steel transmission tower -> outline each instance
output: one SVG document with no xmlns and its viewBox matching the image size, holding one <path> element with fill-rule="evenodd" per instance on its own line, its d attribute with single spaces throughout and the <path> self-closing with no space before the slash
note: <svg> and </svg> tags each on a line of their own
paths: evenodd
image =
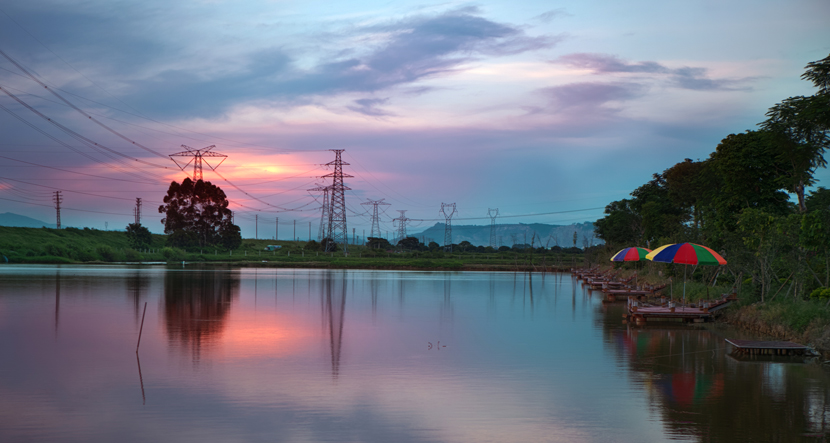
<svg viewBox="0 0 830 443">
<path fill-rule="evenodd" d="M 194 149 L 185 145 L 180 145 L 187 150 L 169 155 L 174 162 L 178 165 L 183 172 L 192 161 L 193 165 L 193 181 L 203 180 L 202 167 L 203 158 L 206 157 L 223 158 L 214 168 L 208 162 L 208 166 L 212 169 L 218 168 L 227 157 L 226 155 L 211 151 L 216 145 L 212 145 L 201 149 Z M 181 165 L 172 157 L 194 157 L 183 165 Z"/>
<path fill-rule="evenodd" d="M 451 222 L 452 216 L 457 213 L 455 203 L 448 204 L 442 203 L 440 212 L 445 218 L 445 225 L 444 248 L 444 252 L 452 252 L 452 233 Z"/>
<path fill-rule="evenodd" d="M 334 171 L 330 174 L 324 175 L 323 178 L 330 177 L 333 179 L 332 183 L 329 187 L 330 194 L 329 198 L 328 213 L 329 224 L 327 228 L 330 234 L 329 238 L 333 239 L 335 244 L 341 244 L 345 253 L 347 251 L 348 239 L 345 199 L 344 190 L 352 190 L 346 186 L 344 182 L 344 178 L 352 178 L 353 176 L 343 173 L 342 165 L 350 165 L 341 160 L 341 153 L 345 150 L 341 149 L 331 149 L 336 155 L 335 160 L 326 164 L 329 166 L 334 166 Z M 327 246 L 327 251 L 334 246 Z"/>
<path fill-rule="evenodd" d="M 490 237 L 490 245 L 493 249 L 497 248 L 496 243 L 496 218 L 499 214 L 498 208 L 492 209 L 488 208 L 488 216 L 491 220 Z"/>
<path fill-rule="evenodd" d="M 393 225 L 396 221 L 398 224 L 398 237 L 396 243 L 406 238 L 407 234 L 406 233 L 406 224 L 409 219 L 405 217 L 406 210 L 397 210 L 400 214 L 400 218 L 393 219 Z"/>
<path fill-rule="evenodd" d="M 320 223 L 318 234 L 318 241 L 322 242 L 325 237 L 332 238 L 329 228 L 331 226 L 331 222 L 330 218 L 331 214 L 329 206 L 329 194 L 330 186 L 319 186 L 315 188 L 309 189 L 309 191 L 319 191 L 323 192 L 323 198 Z"/>
<path fill-rule="evenodd" d="M 378 205 L 392 205 L 389 203 L 384 202 L 384 199 L 377 200 L 373 200 L 367 199 L 367 202 L 361 203 L 361 205 L 373 205 L 372 225 L 370 235 L 370 237 L 378 238 L 382 237 L 381 231 L 379 227 L 379 222 Z"/>
<path fill-rule="evenodd" d="M 140 225 L 141 215 L 141 204 L 142 206 L 141 198 L 136 198 L 136 205 L 134 209 L 135 223 L 136 225 Z"/>
<path fill-rule="evenodd" d="M 53 202 L 55 203 L 56 213 L 56 225 L 57 229 L 61 229 L 61 218 L 60 213 L 61 205 L 63 198 L 60 191 L 54 191 Z"/>
</svg>

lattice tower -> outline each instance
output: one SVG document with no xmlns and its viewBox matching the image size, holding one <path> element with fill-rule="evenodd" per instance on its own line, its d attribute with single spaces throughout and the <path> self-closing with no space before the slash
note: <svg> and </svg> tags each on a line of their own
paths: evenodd
<svg viewBox="0 0 830 443">
<path fill-rule="evenodd" d="M 499 214 L 498 208 L 492 209 L 488 208 L 488 216 L 491 220 L 490 235 L 490 245 L 493 249 L 497 248 L 496 243 L 496 218 Z"/>
<path fill-rule="evenodd" d="M 342 165 L 350 165 L 341 160 L 341 153 L 345 150 L 341 149 L 331 149 L 336 155 L 336 159 L 326 165 L 334 167 L 334 171 L 330 174 L 324 175 L 323 178 L 331 177 L 329 211 L 329 225 L 328 229 L 335 244 L 341 244 L 345 253 L 348 248 L 348 238 L 345 199 L 344 190 L 352 190 L 346 186 L 344 182 L 344 178 L 353 178 L 353 176 L 343 173 Z M 327 246 L 327 251 L 334 246 Z"/>
<path fill-rule="evenodd" d="M 323 198 L 320 223 L 318 233 L 318 241 L 322 242 L 323 239 L 327 237 L 331 238 L 330 226 L 329 195 L 330 187 L 326 186 L 321 186 L 319 187 L 308 190 L 311 191 L 319 191 L 323 192 Z"/>
<path fill-rule="evenodd" d="M 392 205 L 389 203 L 384 202 L 384 199 L 376 200 L 367 199 L 367 202 L 361 203 L 361 205 L 373 205 L 372 225 L 370 235 L 370 237 L 381 238 L 382 234 L 379 225 L 379 220 L 378 205 Z"/>
<path fill-rule="evenodd" d="M 457 213 L 456 208 L 456 203 L 449 203 L 451 204 L 442 203 L 440 212 L 445 218 L 445 225 L 444 248 L 444 252 L 452 252 L 452 233 L 451 220 L 453 216 Z"/>
<path fill-rule="evenodd" d="M 136 225 L 140 225 L 141 221 L 141 204 L 142 206 L 141 198 L 136 198 L 136 205 L 134 211 L 135 219 L 135 223 Z"/>
<path fill-rule="evenodd" d="M 206 157 L 223 158 L 215 168 L 205 161 L 212 170 L 218 168 L 227 157 L 226 155 L 211 151 L 216 145 L 212 145 L 201 149 L 194 149 L 185 145 L 180 145 L 187 150 L 169 155 L 174 162 L 178 165 L 183 172 L 190 163 L 193 163 L 193 181 L 203 180 L 202 166 L 203 158 Z M 191 157 L 193 158 L 183 165 L 179 164 L 173 157 Z"/>
<path fill-rule="evenodd" d="M 397 232 L 398 236 L 395 242 L 396 243 L 406 238 L 407 235 L 406 230 L 406 226 L 408 219 L 405 215 L 406 210 L 397 210 L 400 214 L 399 218 L 393 219 L 393 226 L 397 221 L 398 230 Z"/>
<path fill-rule="evenodd" d="M 55 203 L 56 215 L 56 225 L 57 229 L 61 229 L 61 217 L 60 212 L 61 206 L 60 206 L 63 201 L 63 198 L 61 194 L 62 191 L 54 191 L 53 202 Z"/>
</svg>

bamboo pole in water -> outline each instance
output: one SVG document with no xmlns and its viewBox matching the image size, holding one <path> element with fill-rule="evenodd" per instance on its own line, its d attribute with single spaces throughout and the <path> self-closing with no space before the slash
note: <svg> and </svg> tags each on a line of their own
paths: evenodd
<svg viewBox="0 0 830 443">
<path fill-rule="evenodd" d="M 137 345 L 136 349 L 136 353 L 138 353 L 140 344 L 141 337 L 143 330 L 143 326 L 144 320 L 146 313 L 147 302 L 145 302 L 140 329 Z"/>
</svg>

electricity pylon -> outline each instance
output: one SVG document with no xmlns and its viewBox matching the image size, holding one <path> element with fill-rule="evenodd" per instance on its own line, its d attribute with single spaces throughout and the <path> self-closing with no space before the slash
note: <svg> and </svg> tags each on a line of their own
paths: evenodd
<svg viewBox="0 0 830 443">
<path fill-rule="evenodd" d="M 495 249 L 496 247 L 496 218 L 499 214 L 498 208 L 492 209 L 488 208 L 488 216 L 491 220 L 490 237 L 490 246 Z"/>
<path fill-rule="evenodd" d="M 376 200 L 367 199 L 367 202 L 361 203 L 361 205 L 373 205 L 372 225 L 370 235 L 370 237 L 379 238 L 382 236 L 381 231 L 379 227 L 379 220 L 378 205 L 392 205 L 389 203 L 384 202 L 384 199 Z"/>
<path fill-rule="evenodd" d="M 452 216 L 457 213 L 456 208 L 456 203 L 447 204 L 442 202 L 440 212 L 445 218 L 446 223 L 445 224 L 444 249 L 445 252 L 452 252 L 452 231 L 451 222 Z"/>
<path fill-rule="evenodd" d="M 134 209 L 135 223 L 136 225 L 140 225 L 141 215 L 141 204 L 142 206 L 141 198 L 136 198 L 136 205 Z"/>
<path fill-rule="evenodd" d="M 202 167 L 203 157 L 212 157 L 223 158 L 215 168 L 205 161 L 212 170 L 218 168 L 227 157 L 226 155 L 211 151 L 216 145 L 212 145 L 201 149 L 194 149 L 185 145 L 180 145 L 187 150 L 169 155 L 174 162 L 178 165 L 183 172 L 192 161 L 193 165 L 193 181 L 203 180 Z M 194 157 L 183 165 L 181 165 L 172 157 Z"/>
<path fill-rule="evenodd" d="M 55 203 L 56 213 L 56 227 L 59 231 L 61 228 L 61 217 L 60 212 L 61 206 L 60 206 L 63 201 L 63 198 L 61 194 L 62 191 L 54 191 L 53 202 Z"/>
<path fill-rule="evenodd" d="M 393 226 L 396 221 L 398 224 L 398 237 L 396 243 L 406 238 L 407 234 L 406 233 L 406 224 L 409 219 L 405 217 L 406 210 L 397 210 L 400 212 L 400 216 L 393 220 Z"/>
<path fill-rule="evenodd" d="M 326 165 L 335 167 L 333 173 L 322 176 L 324 178 L 331 177 L 333 181 L 329 188 L 330 196 L 328 213 L 329 221 L 328 230 L 331 238 L 335 244 L 341 244 L 345 253 L 347 251 L 348 243 L 348 238 L 345 201 L 344 190 L 352 190 L 346 186 L 344 182 L 344 178 L 352 178 L 353 176 L 343 173 L 342 165 L 350 165 L 341 160 L 341 153 L 345 150 L 341 149 L 331 149 L 336 155 L 335 160 Z M 327 251 L 333 250 L 333 245 L 327 244 Z"/>
<path fill-rule="evenodd" d="M 329 206 L 329 193 L 330 187 L 326 186 L 319 186 L 315 188 L 309 189 L 309 191 L 323 191 L 323 199 L 319 229 L 318 234 L 318 241 L 322 242 L 324 238 L 331 238 L 331 233 L 329 228 L 331 225 Z"/>
</svg>

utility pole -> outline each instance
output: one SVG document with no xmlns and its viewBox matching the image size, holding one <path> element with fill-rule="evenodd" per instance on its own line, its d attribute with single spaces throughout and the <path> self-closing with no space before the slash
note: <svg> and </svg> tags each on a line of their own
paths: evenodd
<svg viewBox="0 0 830 443">
<path fill-rule="evenodd" d="M 296 218 L 293 222 L 293 234 L 292 241 L 296 241 L 297 237 L 296 236 Z"/>
<path fill-rule="evenodd" d="M 181 145 L 181 147 L 187 149 L 184 151 L 169 155 L 174 162 L 178 165 L 183 172 L 192 161 L 193 165 L 193 181 L 195 182 L 203 179 L 202 168 L 203 157 L 210 157 L 223 158 L 215 168 L 205 161 L 212 170 L 218 168 L 227 157 L 226 155 L 211 151 L 216 145 L 212 145 L 201 149 L 194 149 L 185 145 Z M 172 157 L 194 157 L 183 165 L 181 165 Z"/>
<path fill-rule="evenodd" d="M 141 198 L 136 198 L 136 205 L 134 210 L 135 220 L 135 224 L 140 226 L 141 222 L 141 207 L 142 203 Z"/>
<path fill-rule="evenodd" d="M 389 203 L 384 202 L 384 199 L 376 200 L 366 199 L 368 200 L 360 205 L 373 205 L 372 226 L 371 224 L 370 237 L 382 238 L 382 236 L 379 224 L 378 205 L 392 205 Z M 365 230 L 364 232 L 364 238 L 365 236 Z"/>
<path fill-rule="evenodd" d="M 61 228 L 61 217 L 60 213 L 61 205 L 63 198 L 60 191 L 54 191 L 53 202 L 55 203 L 56 213 L 56 226 L 59 231 Z"/>
<path fill-rule="evenodd" d="M 258 239 L 258 214 L 255 214 L 255 239 L 259 240 Z"/>
<path fill-rule="evenodd" d="M 456 208 L 456 203 L 452 203 L 448 204 L 442 203 L 440 212 L 445 218 L 445 227 L 444 250 L 446 252 L 452 252 L 452 231 L 451 222 L 452 216 L 457 213 Z"/>
<path fill-rule="evenodd" d="M 334 167 L 334 172 L 323 177 L 332 177 L 332 183 L 330 190 L 329 218 L 330 222 L 328 229 L 334 244 L 342 244 L 345 253 L 348 249 L 347 245 L 348 241 L 345 200 L 344 190 L 352 190 L 344 184 L 344 178 L 352 178 L 353 176 L 343 173 L 342 167 L 349 164 L 341 160 L 341 155 L 344 149 L 332 149 L 336 156 L 335 160 L 326 165 Z M 334 246 L 327 245 L 327 252 Z"/>
<path fill-rule="evenodd" d="M 311 223 L 309 220 L 309 229 L 308 240 L 311 241 Z"/>
<path fill-rule="evenodd" d="M 278 227 L 279 219 L 277 216 L 275 219 L 275 240 L 278 240 Z"/>
<path fill-rule="evenodd" d="M 495 249 L 497 248 L 496 243 L 496 218 L 499 214 L 498 208 L 492 209 L 488 208 L 488 216 L 491 220 L 490 239 L 490 246 Z"/>
<path fill-rule="evenodd" d="M 396 222 L 398 223 L 398 236 L 397 240 L 398 242 L 406 238 L 406 224 L 409 219 L 405 217 L 406 210 L 397 210 L 400 214 L 399 218 L 393 219 L 393 227 Z"/>
</svg>

